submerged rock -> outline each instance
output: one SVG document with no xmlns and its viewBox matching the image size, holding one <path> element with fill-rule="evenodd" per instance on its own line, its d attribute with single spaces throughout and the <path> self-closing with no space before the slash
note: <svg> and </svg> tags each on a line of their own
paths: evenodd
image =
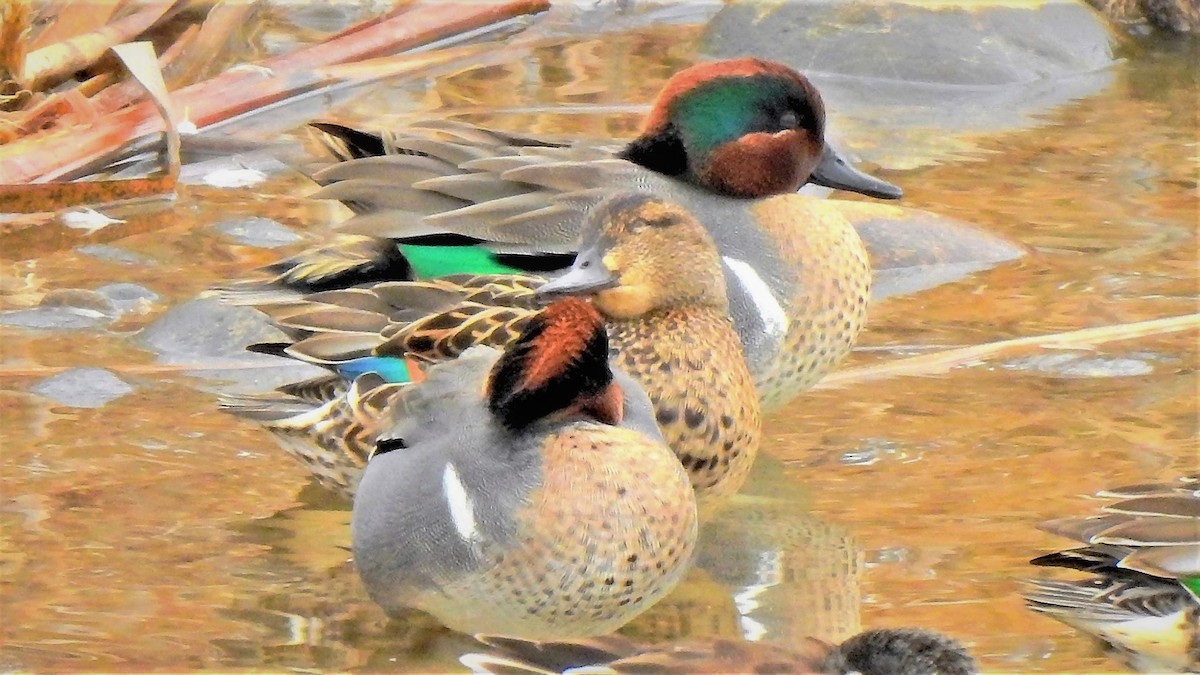
<svg viewBox="0 0 1200 675">
<path fill-rule="evenodd" d="M 49 398 L 62 405 L 81 408 L 99 408 L 116 399 L 134 391 L 134 388 L 109 371 L 101 368 L 85 367 L 72 369 L 40 381 L 31 387 L 31 392 Z"/>
<path fill-rule="evenodd" d="M 276 175 L 293 170 L 289 166 L 272 155 L 273 150 L 238 148 L 235 142 L 229 142 L 223 147 L 218 143 L 210 140 L 209 144 L 217 147 L 206 148 L 199 136 L 191 140 L 193 154 L 206 150 L 220 153 L 217 157 L 195 161 L 193 156 L 185 157 L 186 165 L 180 170 L 179 183 L 186 185 L 204 185 L 227 188 L 252 187 Z"/>
<path fill-rule="evenodd" d="M 35 329 L 58 330 L 75 330 L 93 328 L 108 324 L 121 313 L 106 296 L 95 291 L 80 289 L 55 289 L 44 295 L 38 307 L 33 308 L 0 312 L 0 324 Z"/>
<path fill-rule="evenodd" d="M 138 338 L 140 343 L 169 360 L 189 360 L 244 356 L 244 347 L 250 343 L 282 339 L 282 334 L 272 327 L 262 314 L 250 308 L 226 305 L 213 298 L 198 298 L 175 306 L 141 332 Z"/>
<path fill-rule="evenodd" d="M 52 330 L 78 330 L 105 326 L 129 311 L 143 312 L 159 298 L 158 294 L 138 284 L 119 282 L 102 286 L 96 290 L 78 289 L 55 289 L 45 294 L 37 307 L 27 309 L 0 312 L 0 324 L 26 328 Z"/>
<path fill-rule="evenodd" d="M 76 250 L 87 255 L 103 260 L 124 264 L 152 264 L 154 261 L 146 257 L 120 247 L 104 244 L 90 244 L 77 247 Z"/>
<path fill-rule="evenodd" d="M 216 231 L 235 240 L 244 245 L 262 248 L 274 248 L 292 243 L 301 240 L 300 236 L 286 227 L 268 218 L 256 217 L 246 218 L 221 222 L 213 227 Z"/>
<path fill-rule="evenodd" d="M 74 308 L 37 308 L 0 312 L 0 324 L 24 328 L 51 330 L 78 330 L 98 327 L 109 322 L 112 318 L 99 312 Z"/>
<path fill-rule="evenodd" d="M 1099 357 L 1076 353 L 1055 353 L 1038 355 L 1007 361 L 1003 366 L 1008 369 L 1034 372 L 1064 378 L 1100 378 L 1131 377 L 1152 374 L 1155 367 L 1146 360 L 1127 357 Z"/>
<path fill-rule="evenodd" d="M 948 2 L 943 0 L 811 0 L 781 3 L 735 2 L 724 8 L 706 27 L 703 51 L 715 58 L 750 55 L 782 61 L 809 74 L 836 115 L 830 122 L 836 127 L 847 120 L 855 127 L 848 133 L 858 141 L 857 151 L 869 160 L 897 170 L 926 165 L 961 153 L 973 146 L 972 134 L 1002 132 L 1042 125 L 1040 115 L 1059 105 L 1100 91 L 1111 82 L 1113 34 L 1094 10 L 1077 0 Z M 892 153 L 894 147 L 904 148 L 904 155 Z"/>
<path fill-rule="evenodd" d="M 159 295 L 153 291 L 141 285 L 125 282 L 118 282 L 105 285 L 97 288 L 96 292 L 107 298 L 115 309 L 122 314 L 132 311 L 143 313 L 155 302 L 159 300 Z"/>
<path fill-rule="evenodd" d="M 108 316 L 116 316 L 119 312 L 108 297 L 104 294 L 94 290 L 65 288 L 63 289 L 54 289 L 46 293 L 39 304 L 44 309 L 63 308 L 96 312 Z"/>
<path fill-rule="evenodd" d="M 158 354 L 162 362 L 195 366 L 191 375 L 228 384 L 216 388 L 223 391 L 264 391 L 288 382 L 298 381 L 322 373 L 321 369 L 292 360 L 244 351 L 248 344 L 283 340 L 284 336 L 270 324 L 262 314 L 250 308 L 226 305 L 216 299 L 202 297 L 175 306 L 141 332 L 137 339 L 141 344 Z"/>
<path fill-rule="evenodd" d="M 925 211 L 876 202 L 840 201 L 836 202 L 838 211 L 852 223 L 867 248 L 873 273 L 872 297 L 876 300 L 891 296 L 916 292 L 961 279 L 969 275 L 1024 256 L 1029 251 L 1023 245 L 974 225 Z"/>
</svg>

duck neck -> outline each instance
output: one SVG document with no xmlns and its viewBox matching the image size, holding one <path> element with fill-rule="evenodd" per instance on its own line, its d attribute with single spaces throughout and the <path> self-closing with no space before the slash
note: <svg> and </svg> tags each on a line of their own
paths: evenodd
<svg viewBox="0 0 1200 675">
<path fill-rule="evenodd" d="M 616 349 L 612 360 L 639 382 L 649 396 L 663 437 L 682 463 L 696 490 L 699 504 L 718 504 L 744 484 L 758 447 L 761 424 L 757 395 L 742 350 L 742 345 L 727 314 L 709 306 L 684 306 L 650 312 L 639 319 L 609 323 L 610 344 Z"/>
<path fill-rule="evenodd" d="M 735 329 L 725 310 L 714 306 L 695 304 L 656 309 L 631 319 L 608 319 L 611 352 L 637 351 L 651 345 L 657 359 L 682 359 L 690 363 L 703 364 L 713 341 L 720 347 L 727 343 L 740 345 Z M 697 341 L 689 336 L 702 336 Z"/>
</svg>

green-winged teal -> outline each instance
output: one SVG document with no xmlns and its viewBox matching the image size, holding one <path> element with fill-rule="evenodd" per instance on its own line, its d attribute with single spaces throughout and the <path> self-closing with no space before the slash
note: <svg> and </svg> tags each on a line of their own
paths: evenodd
<svg viewBox="0 0 1200 675">
<path fill-rule="evenodd" d="M 1159 30 L 1179 34 L 1195 34 L 1200 32 L 1200 3 L 1195 0 L 1088 0 L 1089 3 L 1118 23 L 1127 24 L 1145 21 Z"/>
<path fill-rule="evenodd" d="M 1091 573 L 1091 577 L 1081 581 L 1033 580 L 1026 596 L 1028 606 L 1108 643 L 1131 666 L 1145 672 L 1200 672 L 1200 474 L 1186 477 L 1176 484 L 1146 484 L 1106 490 L 1099 496 L 1120 499 L 1103 507 L 1099 515 L 1052 520 L 1040 525 L 1040 529 L 1081 542 L 1085 546 L 1044 555 L 1031 561 L 1035 565 L 1067 568 Z"/>
</svg>

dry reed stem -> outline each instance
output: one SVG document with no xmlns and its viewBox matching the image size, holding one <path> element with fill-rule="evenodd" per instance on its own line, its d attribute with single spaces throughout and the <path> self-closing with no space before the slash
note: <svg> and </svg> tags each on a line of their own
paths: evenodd
<svg viewBox="0 0 1200 675">
<path fill-rule="evenodd" d="M 831 374 L 814 388 L 820 389 L 844 388 L 896 377 L 938 375 L 958 366 L 1037 349 L 1088 349 L 1101 344 L 1200 328 L 1200 313 L 1125 324 L 1084 329 L 1041 336 L 1025 337 L 953 349 L 844 370 Z"/>
</svg>

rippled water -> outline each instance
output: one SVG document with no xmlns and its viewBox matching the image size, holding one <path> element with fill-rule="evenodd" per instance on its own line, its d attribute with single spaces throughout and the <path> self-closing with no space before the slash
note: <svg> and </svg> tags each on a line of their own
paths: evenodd
<svg viewBox="0 0 1200 675">
<path fill-rule="evenodd" d="M 248 189 L 184 186 L 176 202 L 117 214 L 126 220 L 90 234 L 53 225 L 0 234 L 0 310 L 29 310 L 55 289 L 97 289 L 114 282 L 136 283 L 153 293 L 68 294 L 71 331 L 0 325 L 0 669 L 72 670 L 264 667 L 425 671 L 450 667 L 471 642 L 420 618 L 390 622 L 367 600 L 348 562 L 347 507 L 324 496 L 261 430 L 214 411 L 214 380 L 157 360 L 137 332 L 206 288 L 273 260 L 289 249 L 242 244 L 226 222 L 257 215 L 317 242 L 345 212 L 303 199 L 313 185 L 293 170 Z M 674 598 L 627 629 L 647 636 L 741 634 L 783 641 L 808 631 L 836 637 L 861 627 L 921 625 L 959 636 L 990 669 L 1034 671 L 1098 670 L 1114 665 L 1067 627 L 1024 610 L 1019 594 L 1029 558 L 1066 543 L 1034 530 L 1036 521 L 1093 509 L 1084 496 L 1104 486 L 1170 478 L 1197 468 L 1197 336 L 1194 330 L 1067 351 L 1040 350 L 955 369 L 946 375 L 898 378 L 813 392 L 769 419 L 762 468 L 742 505 L 712 532 L 698 571 Z M 1033 247 L 1031 257 L 933 290 L 878 302 L 851 367 L 947 347 L 1197 312 L 1197 88 L 1193 47 L 1130 48 L 1099 92 L 1041 113 L 1032 128 L 974 131 L 954 138 L 954 156 L 916 160 L 893 140 L 866 157 L 907 156 L 883 175 L 906 188 L 905 205 L 973 222 Z M 640 109 L 670 72 L 695 60 L 700 27 L 672 26 L 561 40 L 504 62 L 376 90 L 331 113 L 348 122 L 395 125 L 423 113 L 470 113 L 466 118 L 520 131 L 605 139 L 632 134 Z M 80 385 L 46 379 L 72 367 L 103 367 L 120 379 L 68 405 L 56 402 Z M 880 137 L 859 118 L 838 125 L 848 143 Z M 36 312 L 16 322 L 27 326 L 48 316 Z"/>
</svg>

